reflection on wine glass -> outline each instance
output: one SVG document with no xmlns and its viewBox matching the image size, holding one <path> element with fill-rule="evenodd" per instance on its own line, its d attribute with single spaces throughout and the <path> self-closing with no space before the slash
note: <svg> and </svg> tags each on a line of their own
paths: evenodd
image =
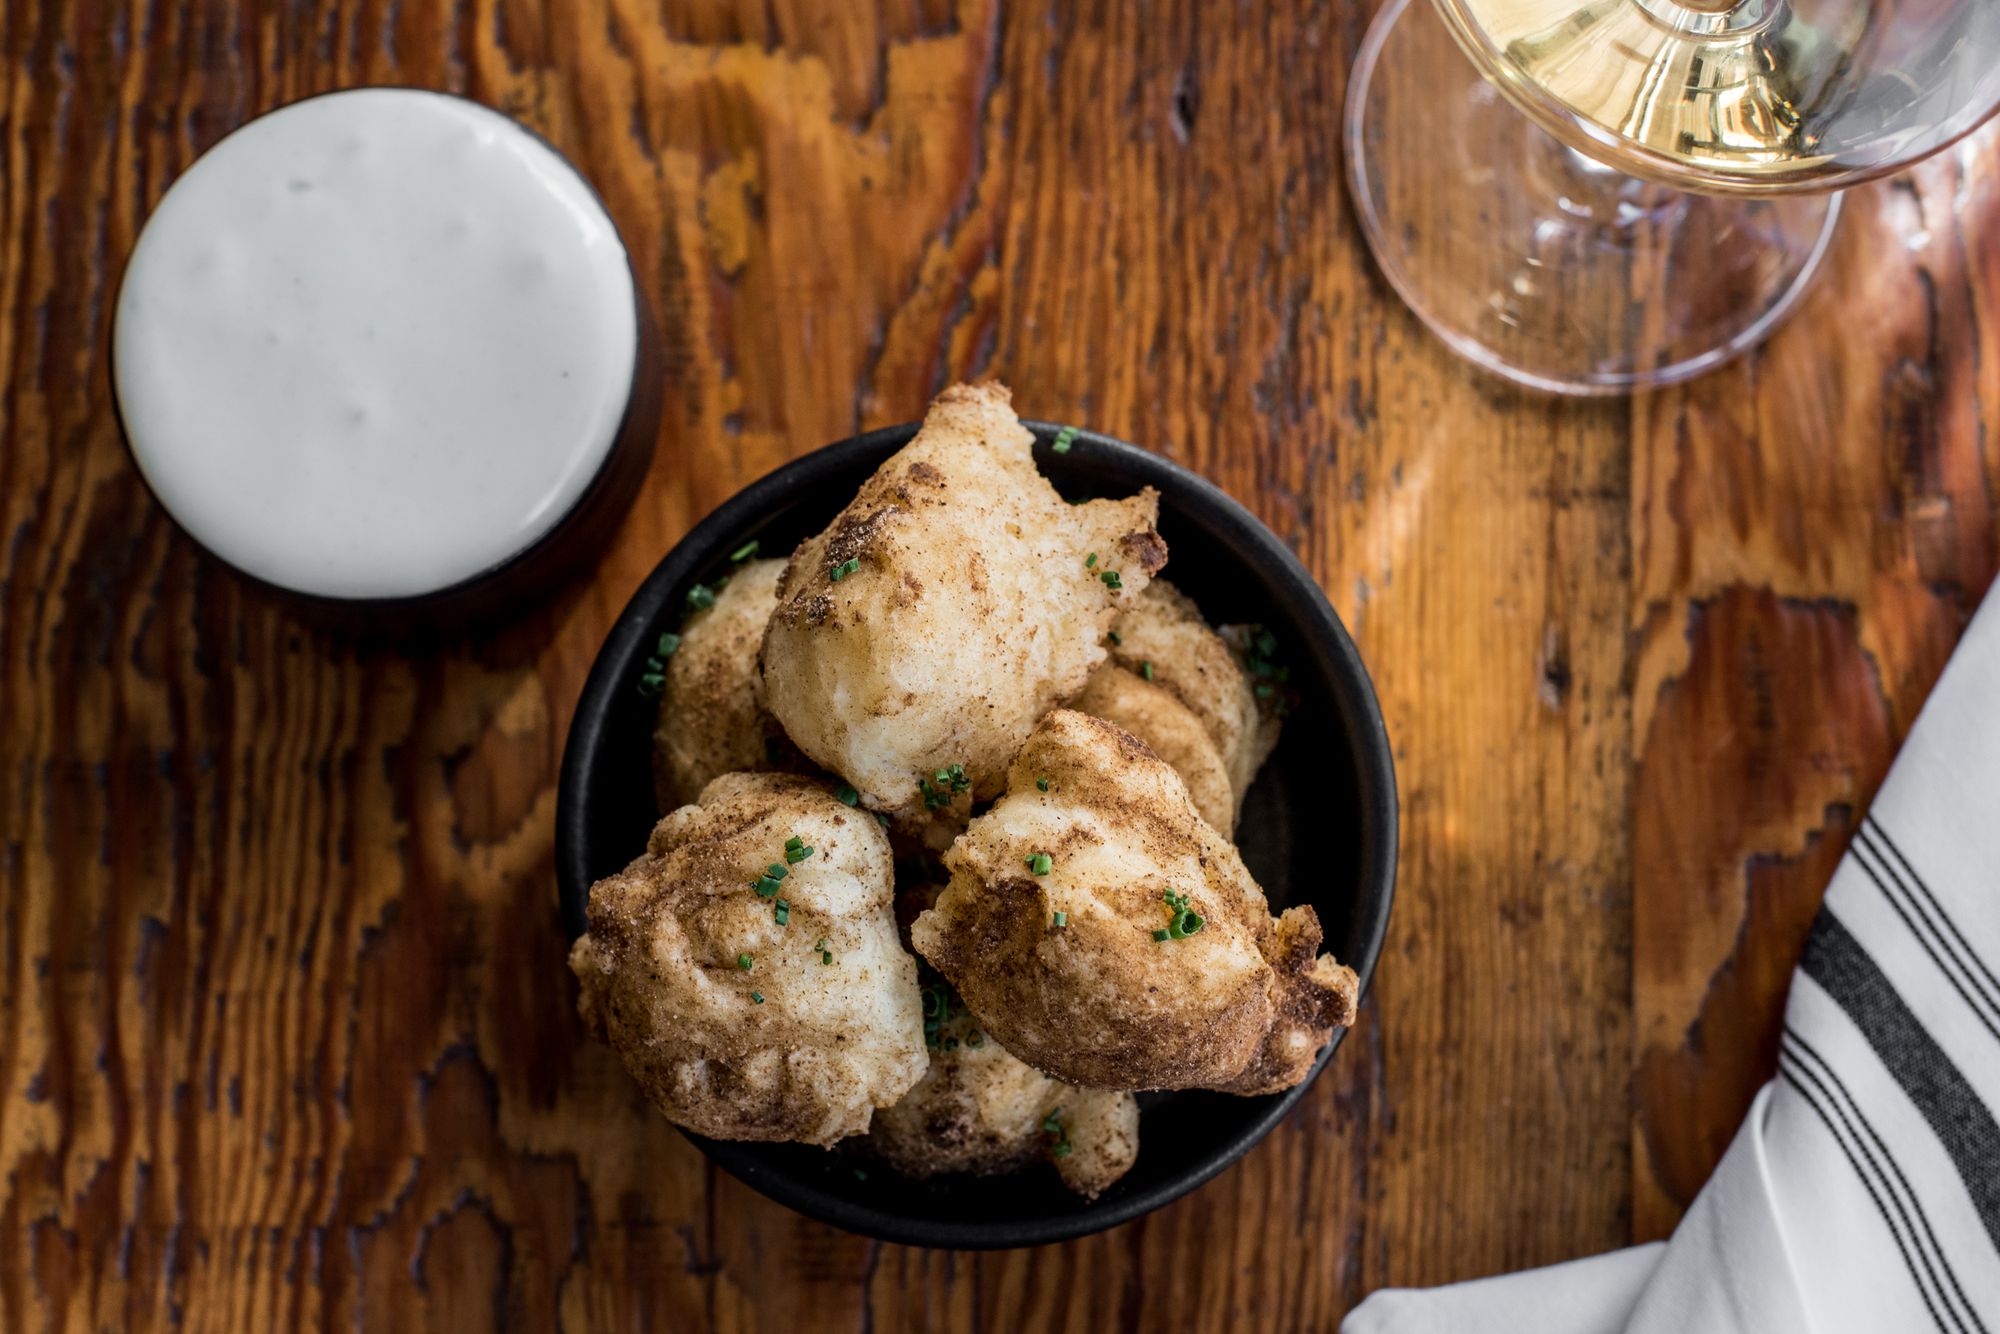
<svg viewBox="0 0 2000 1334">
<path fill-rule="evenodd" d="M 1988 0 L 1441 0 L 1391 0 L 1367 34 L 1350 83 L 1345 134 L 1350 183 L 1367 238 L 1390 281 L 1430 327 L 1467 358 L 1522 383 L 1565 393 L 1611 393 L 1688 379 L 1755 345 L 1789 312 L 1817 268 L 1837 222 L 1840 189 L 1905 167 L 1973 130 L 2000 106 L 2000 2 Z"/>
</svg>

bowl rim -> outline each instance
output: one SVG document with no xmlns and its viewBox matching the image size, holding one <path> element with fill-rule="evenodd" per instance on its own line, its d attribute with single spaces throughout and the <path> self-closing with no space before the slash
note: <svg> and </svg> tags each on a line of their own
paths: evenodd
<svg viewBox="0 0 2000 1334">
<path fill-rule="evenodd" d="M 1357 973 L 1359 998 L 1366 998 L 1384 942 L 1393 901 L 1399 848 L 1399 805 L 1391 744 L 1371 679 L 1351 637 L 1316 579 L 1268 526 L 1216 484 L 1163 456 L 1095 431 L 1024 419 L 1040 449 L 1064 431 L 1137 487 L 1151 485 L 1218 539 L 1296 588 L 1315 619 L 1295 627 L 1331 648 L 1333 707 L 1349 739 L 1356 774 L 1363 847 L 1354 901 L 1364 947 L 1358 958 L 1342 960 Z M 581 796 L 608 743 L 607 715 L 624 680 L 619 667 L 644 643 L 675 590 L 691 582 L 797 488 L 851 468 L 858 459 L 883 458 L 915 435 L 919 422 L 870 430 L 795 458 L 745 486 L 691 527 L 666 553 L 628 599 L 600 648 L 581 690 L 560 764 L 554 850 L 559 909 L 570 940 L 581 934 L 589 887 L 586 816 Z M 933 1248 L 1006 1249 L 1071 1240 L 1124 1224 L 1190 1193 L 1238 1161 L 1287 1115 L 1325 1068 L 1349 1030 L 1337 1029 L 1304 1081 L 1277 1094 L 1262 1095 L 1265 1106 L 1236 1131 L 1213 1141 L 1181 1169 L 1146 1188 L 1101 1201 L 1080 1201 L 1072 1214 L 1025 1220 L 917 1219 L 841 1195 L 817 1181 L 774 1167 L 760 1156 L 761 1143 L 715 1140 L 675 1127 L 716 1164 L 763 1195 L 817 1221 L 892 1243 Z"/>
</svg>

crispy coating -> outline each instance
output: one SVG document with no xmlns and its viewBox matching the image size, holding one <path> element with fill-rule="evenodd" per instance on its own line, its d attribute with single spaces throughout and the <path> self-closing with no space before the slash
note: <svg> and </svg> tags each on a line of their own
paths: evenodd
<svg viewBox="0 0 2000 1334">
<path fill-rule="evenodd" d="M 1238 809 L 1229 771 L 1215 741 L 1198 716 L 1163 686 L 1145 679 L 1115 663 L 1108 663 L 1093 674 L 1084 691 L 1071 702 L 1069 707 L 1113 723 L 1142 741 L 1180 775 L 1197 810 L 1210 825 L 1227 836 L 1233 829 Z"/>
<path fill-rule="evenodd" d="M 1223 633 L 1211 629 L 1195 603 L 1165 580 L 1155 580 L 1113 625 L 1120 641 L 1110 649 L 1114 663 L 1137 674 L 1150 663 L 1151 683 L 1177 700 L 1202 722 L 1225 766 L 1231 790 L 1231 813 L 1227 822 L 1210 821 L 1225 834 L 1230 833 L 1252 780 L 1277 743 L 1279 724 L 1276 709 L 1260 706 L 1251 680 Z M 1152 745 L 1154 739 L 1142 728 L 1127 727 Z M 1161 751 L 1171 764 L 1177 756 Z M 1122 718 L 1109 719 L 1126 727 Z"/>
<path fill-rule="evenodd" d="M 712 1138 L 830 1143 L 867 1130 L 874 1108 L 894 1103 L 923 1076 L 925 1060 L 915 963 L 896 938 L 888 838 L 869 815 L 845 807 L 824 783 L 786 774 L 730 774 L 711 782 L 696 805 L 679 808 L 657 823 L 644 856 L 591 888 L 588 932 L 571 951 L 585 1022 L 620 1053 L 633 1076 L 668 1119 Z M 751 883 L 786 860 L 786 843 L 796 835 L 814 852 L 788 869 L 775 899 L 758 896 Z M 776 903 L 785 903 L 789 922 L 777 923 Z"/>
<path fill-rule="evenodd" d="M 653 751 L 656 796 L 663 813 L 695 801 L 707 784 L 725 773 L 801 769 L 805 764 L 765 706 L 758 660 L 765 626 L 777 602 L 777 589 L 786 561 L 772 559 L 749 562 L 735 571 L 710 608 L 690 615 L 681 628 L 679 649 L 666 661 L 665 684 L 659 701 Z"/>
<path fill-rule="evenodd" d="M 1137 1159 L 1140 1115 L 1136 1098 L 1128 1092 L 1065 1087 L 1056 1111 L 1073 1152 L 1053 1157 L 1059 1174 L 1069 1189 L 1091 1199 L 1122 1177 Z"/>
<path fill-rule="evenodd" d="M 1005 1051 L 944 985 L 926 986 L 925 1005 L 939 1007 L 926 1075 L 898 1103 L 877 1111 L 869 1133 L 869 1144 L 896 1170 L 919 1179 L 947 1173 L 997 1174 L 1017 1170 L 1046 1159 L 1053 1162 L 1066 1185 L 1092 1199 L 1130 1169 L 1138 1150 L 1138 1107 L 1131 1093 L 1079 1089 L 1048 1077 Z M 918 912 L 935 900 L 938 885 L 911 885 L 899 892 L 899 898 Z M 1053 1115 L 1062 1129 L 1052 1133 L 1043 1127 Z"/>
<path fill-rule="evenodd" d="M 1352 971 L 1318 954 L 1321 928 L 1310 906 L 1290 908 L 1277 920 L 1231 844 L 1200 818 L 1179 776 L 1144 744 L 1110 723 L 1070 710 L 1057 710 L 1035 730 L 1010 768 L 1005 796 L 971 825 L 946 856 L 952 882 L 911 930 L 917 949 L 950 980 L 988 1031 L 1021 1059 L 1066 1082 L 1104 1089 L 1207 1088 L 1244 1094 L 1275 1091 L 1303 1080 L 1334 1028 L 1352 1023 L 1358 989 Z M 1182 939 L 1154 940 L 1174 917 L 1164 900 L 1169 891 L 1185 894 L 1204 926 Z M 1039 853 L 1049 856 L 1049 873 L 1037 876 L 1028 863 Z M 1067 913 L 1066 927 L 1052 925 L 1057 910 Z"/>
<path fill-rule="evenodd" d="M 917 437 L 880 467 L 827 530 L 800 546 L 785 573 L 764 642 L 763 667 L 768 706 L 806 756 L 857 786 L 866 805 L 915 830 L 937 818 L 962 820 L 972 803 L 1000 792 L 1007 762 L 1044 713 L 1080 689 L 1106 655 L 1101 642 L 1115 615 L 1141 593 L 1167 556 L 1155 527 L 1157 494 L 1068 506 L 1034 466 L 1030 433 L 1020 425 L 1004 387 L 988 384 L 948 388 L 933 404 Z M 919 780 L 953 764 L 962 766 L 968 783 L 935 813 L 926 809 Z M 1115 570 L 1123 591 L 1114 591 L 1101 576 Z"/>
<path fill-rule="evenodd" d="M 1125 1174 L 1137 1157 L 1139 1108 L 1131 1093 L 1075 1088 L 1048 1077 L 1005 1051 L 966 1011 L 957 1012 L 939 1028 L 940 1048 L 932 1050 L 927 1075 L 899 1102 L 876 1113 L 868 1140 L 892 1167 L 917 1179 L 947 1173 L 999 1174 L 1045 1160 L 1052 1161 L 1067 1186 L 1091 1199 Z M 1051 1117 L 1062 1127 L 1058 1133 L 1044 1129 Z"/>
</svg>

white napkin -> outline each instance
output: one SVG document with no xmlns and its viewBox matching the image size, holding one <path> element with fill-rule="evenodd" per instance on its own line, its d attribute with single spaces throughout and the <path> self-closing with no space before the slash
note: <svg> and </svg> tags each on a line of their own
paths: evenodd
<svg viewBox="0 0 2000 1334">
<path fill-rule="evenodd" d="M 1901 1334 L 2000 1334 L 2000 916 L 2000 585 L 1966 632 L 1831 883 L 1790 990 L 1778 1077 L 1762 1090 L 1723 1160 L 1669 1241 L 1542 1269 L 1430 1290 L 1385 1290 L 1372 1295 L 1342 1325 L 1343 1334 L 1708 1334 Z"/>
</svg>

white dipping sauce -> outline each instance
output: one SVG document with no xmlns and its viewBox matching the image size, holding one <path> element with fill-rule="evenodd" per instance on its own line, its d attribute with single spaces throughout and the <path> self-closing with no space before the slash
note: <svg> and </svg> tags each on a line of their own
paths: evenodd
<svg viewBox="0 0 2000 1334">
<path fill-rule="evenodd" d="M 172 186 L 141 234 L 119 293 L 114 332 L 115 390 L 136 461 L 161 502 L 196 539 L 242 571 L 290 590 L 333 598 L 390 598 L 434 592 L 484 572 L 543 538 L 587 488 L 615 441 L 634 379 L 638 313 L 625 249 L 603 207 L 567 161 L 508 118 L 461 99 L 406 89 L 367 89 L 310 98 L 254 120 L 216 145 Z"/>
</svg>

